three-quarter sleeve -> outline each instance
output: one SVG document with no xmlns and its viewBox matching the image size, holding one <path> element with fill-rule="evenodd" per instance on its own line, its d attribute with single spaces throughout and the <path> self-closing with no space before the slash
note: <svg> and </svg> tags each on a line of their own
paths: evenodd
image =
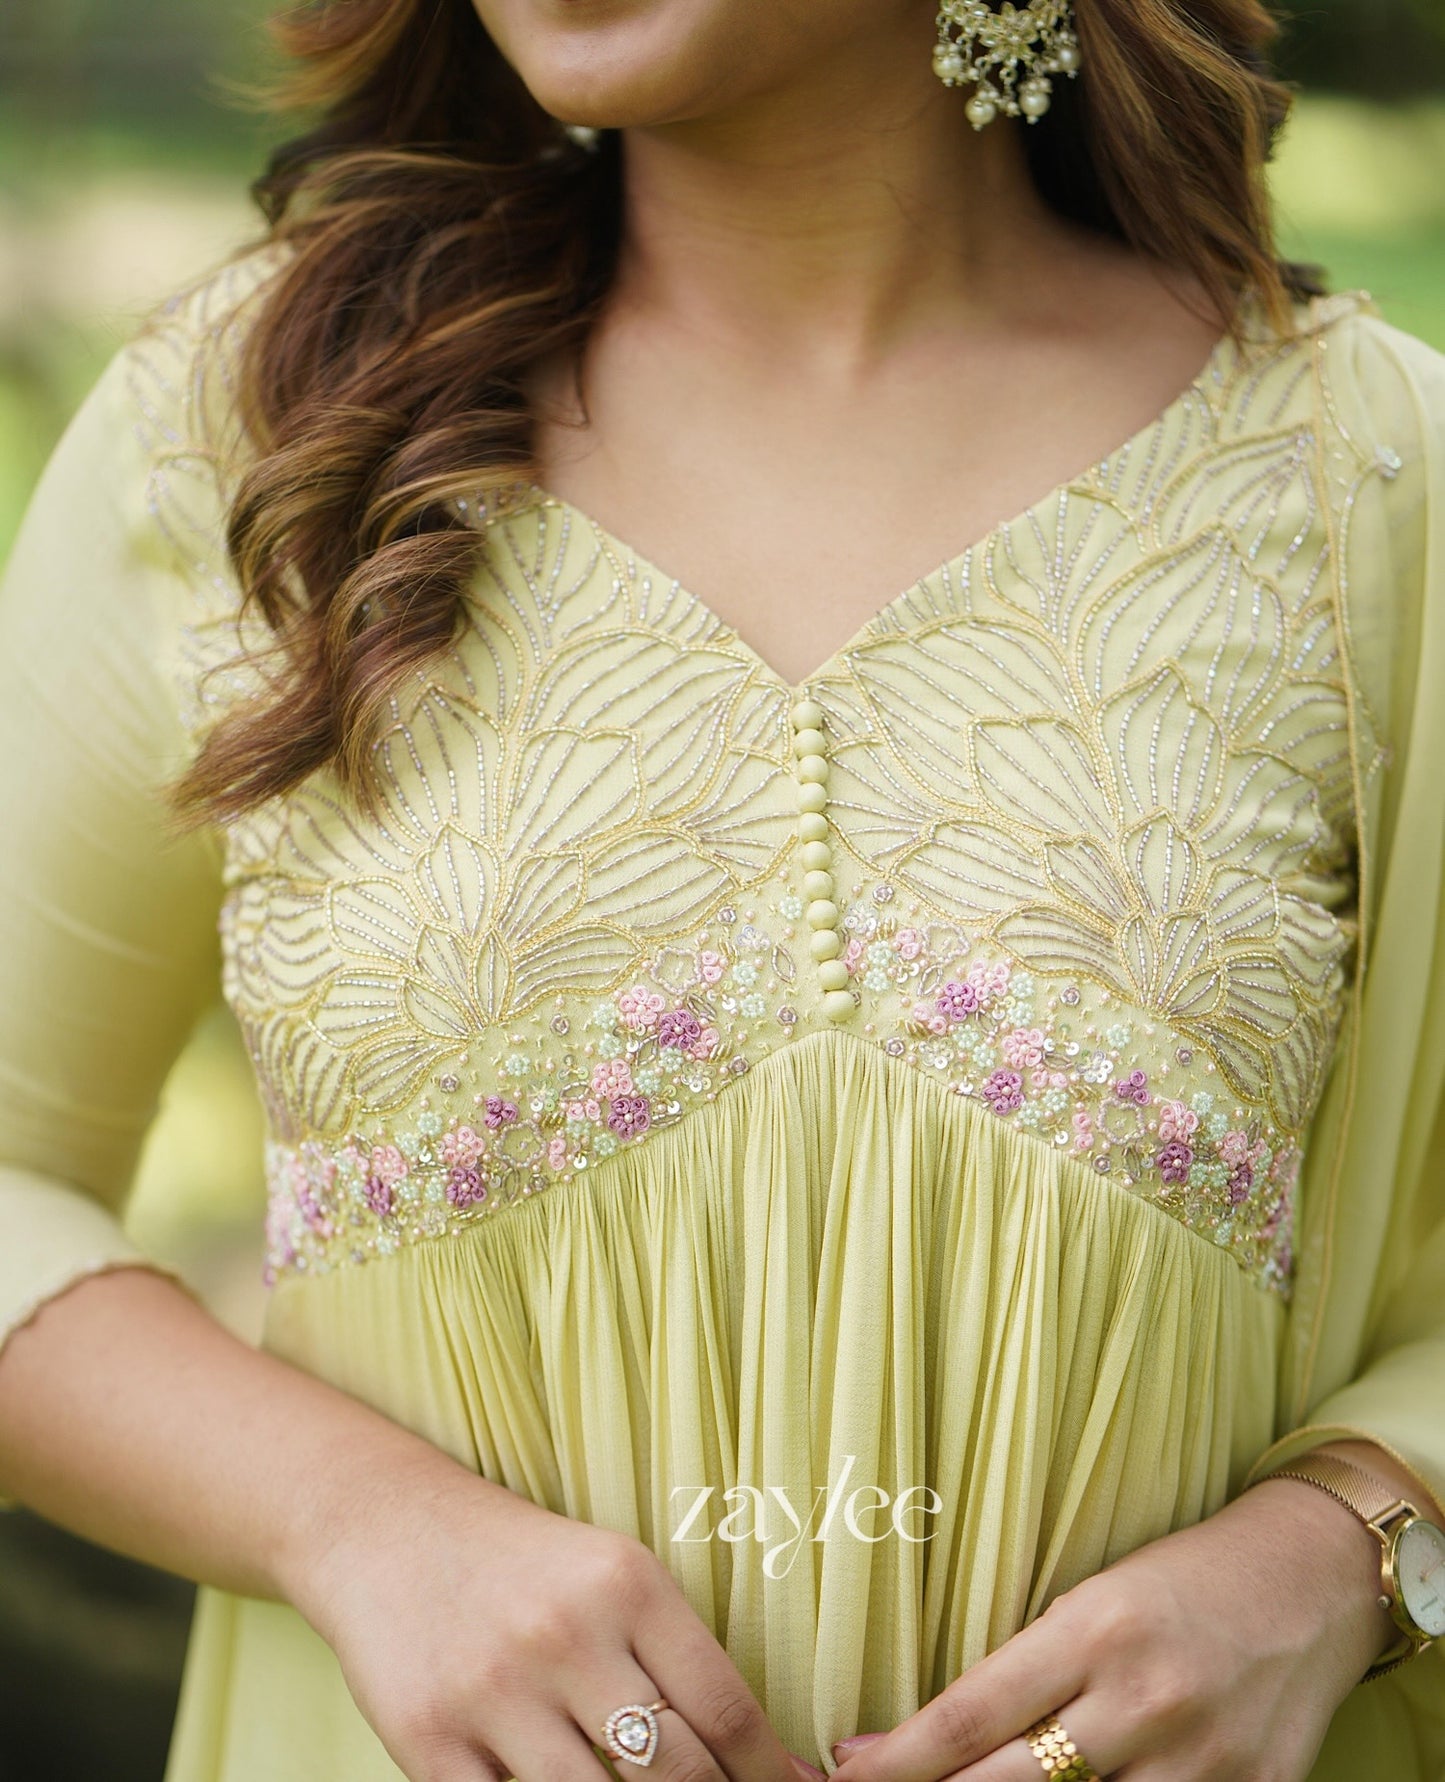
<svg viewBox="0 0 1445 1782">
<path fill-rule="evenodd" d="M 218 910 L 223 868 L 217 834 L 209 827 L 180 838 L 168 823 L 162 787 L 185 762 L 190 745 L 179 692 L 191 573 L 153 512 L 155 458 L 135 386 L 135 344 L 115 356 L 59 443 L 32 497 L 0 586 L 0 1345 L 46 1301 L 83 1276 L 117 1266 L 146 1265 L 181 1279 L 132 1241 L 121 1224 L 127 1193 L 169 1069 L 219 984 Z"/>
<path fill-rule="evenodd" d="M 1345 1437 L 1372 1441 L 1390 1452 L 1445 1504 L 1445 355 L 1367 314 L 1322 341 L 1321 426 L 1335 537 L 1343 644 L 1348 659 L 1360 825 L 1361 953 L 1350 1020 L 1301 1182 L 1299 1272 L 1282 1393 L 1280 1438 L 1253 1466 L 1248 1482 L 1310 1448 Z M 1445 1754 L 1445 1647 L 1372 1688 L 1409 1699 L 1421 1748 Z"/>
</svg>

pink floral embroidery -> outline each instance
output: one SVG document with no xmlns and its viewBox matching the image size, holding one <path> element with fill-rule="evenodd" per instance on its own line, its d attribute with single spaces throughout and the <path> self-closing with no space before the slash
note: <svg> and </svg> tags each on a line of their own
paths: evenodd
<svg viewBox="0 0 1445 1782">
<path fill-rule="evenodd" d="M 608 1059 L 597 1063 L 593 1069 L 591 1079 L 592 1088 L 597 1096 L 607 1098 L 626 1097 L 632 1095 L 634 1086 L 629 1066 L 622 1059 Z"/>
<path fill-rule="evenodd" d="M 1219 1143 L 1220 1160 L 1229 1168 L 1227 1188 L 1230 1206 L 1237 1206 L 1249 1197 L 1255 1185 L 1257 1168 L 1266 1148 L 1261 1140 L 1251 1144 L 1246 1133 L 1238 1130 L 1231 1130 L 1224 1134 Z"/>
<path fill-rule="evenodd" d="M 726 971 L 726 961 L 723 955 L 714 950 L 706 949 L 700 953 L 698 963 L 698 978 L 704 985 L 714 985 L 720 982 Z"/>
<path fill-rule="evenodd" d="M 1045 1036 L 1039 1028 L 1024 1029 L 1020 1027 L 1003 1036 L 1000 1048 L 1007 1062 L 1017 1070 L 1021 1071 L 1040 1066 L 1045 1056 L 1043 1045 Z"/>
<path fill-rule="evenodd" d="M 863 961 L 866 950 L 866 943 L 855 934 L 848 939 L 842 957 L 846 968 L 850 974 L 855 974 Z"/>
<path fill-rule="evenodd" d="M 408 1164 L 398 1148 L 389 1144 L 372 1146 L 367 1166 L 363 1193 L 368 1204 L 377 1215 L 383 1218 L 391 1216 L 395 1207 L 395 1185 L 408 1174 Z"/>
<path fill-rule="evenodd" d="M 492 1075 L 466 1083 L 467 1110 L 386 1129 L 341 1134 L 334 1145 L 268 1146 L 267 1278 L 294 1267 L 317 1270 L 459 1227 L 614 1154 L 620 1145 L 671 1124 L 753 1061 L 729 1055 L 735 999 L 714 989 L 728 983 L 732 955 L 725 939 L 668 968 L 655 991 L 643 980 L 595 1005 L 588 1022 L 613 1036 L 603 1045 L 556 1041 L 579 1021 L 552 1014 L 527 1055 L 520 1035 L 489 1062 Z M 1255 1112 L 1234 1131 L 1210 1112 L 1216 1097 L 1188 1094 L 1196 1053 L 1171 1034 L 1163 1044 L 1131 1051 L 1132 1029 L 1092 1026 L 1073 984 L 1051 991 L 1022 968 L 956 951 L 933 957 L 933 930 L 917 925 L 896 930 L 872 909 L 894 901 L 874 893 L 849 940 L 848 955 L 856 971 L 882 975 L 894 988 L 896 1030 L 881 1041 L 890 1057 L 903 1058 L 1129 1189 L 1152 1183 L 1171 1213 L 1212 1241 L 1247 1254 L 1269 1287 L 1288 1290 L 1290 1208 L 1299 1149 Z M 436 1078 L 444 1095 L 457 1096 L 463 1084 L 451 1070 Z M 791 1033 L 801 1012 L 784 1005 L 777 1021 Z M 743 929 L 738 941 L 752 949 L 757 935 Z"/>
<path fill-rule="evenodd" d="M 1001 1115 L 1018 1111 L 1023 1106 L 1022 1080 L 1018 1073 L 1010 1070 L 998 1069 L 993 1072 L 983 1085 L 982 1094 L 994 1112 Z"/>
<path fill-rule="evenodd" d="M 914 1004 L 911 1013 L 913 1020 L 930 1032 L 936 1035 L 944 1035 L 950 1030 L 950 1018 L 933 1005 L 919 1002 Z"/>
<path fill-rule="evenodd" d="M 303 1177 L 298 1183 L 296 1189 L 296 1200 L 304 1219 L 309 1227 L 322 1237 L 334 1236 L 335 1227 L 317 1197 L 313 1186 Z"/>
<path fill-rule="evenodd" d="M 624 1093 L 613 1097 L 607 1121 L 608 1126 L 621 1137 L 630 1138 L 638 1136 L 649 1128 L 651 1121 L 650 1107 L 647 1098 L 641 1095 Z"/>
<path fill-rule="evenodd" d="M 1224 1133 L 1219 1142 L 1219 1155 L 1222 1162 L 1232 1169 L 1236 1169 L 1249 1159 L 1250 1149 L 1247 1133 L 1237 1130 L 1231 1130 Z"/>
<path fill-rule="evenodd" d="M 408 1174 L 408 1165 L 400 1150 L 393 1144 L 373 1146 L 370 1159 L 371 1174 L 387 1185 L 393 1186 Z"/>
<path fill-rule="evenodd" d="M 648 1031 L 655 1027 L 666 1005 L 663 996 L 642 985 L 636 985 L 621 993 L 617 1000 L 617 1006 L 624 1024 L 635 1031 Z"/>
<path fill-rule="evenodd" d="M 442 1135 L 440 1150 L 444 1163 L 450 1167 L 470 1167 L 475 1165 L 485 1153 L 486 1146 L 483 1138 L 469 1125 L 463 1125 Z"/>
<path fill-rule="evenodd" d="M 990 963 L 976 962 L 967 971 L 967 982 L 984 1001 L 1003 997 L 1008 992 L 1012 976 L 1012 967 L 1006 962 L 999 961 Z"/>
<path fill-rule="evenodd" d="M 1199 1115 L 1177 1099 L 1161 1103 L 1158 1126 L 1158 1132 L 1161 1142 L 1166 1144 L 1176 1141 L 1187 1143 L 1199 1126 Z"/>
</svg>

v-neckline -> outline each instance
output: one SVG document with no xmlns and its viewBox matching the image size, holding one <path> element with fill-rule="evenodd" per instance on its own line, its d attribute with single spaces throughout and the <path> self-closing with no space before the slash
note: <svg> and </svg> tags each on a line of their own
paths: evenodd
<svg viewBox="0 0 1445 1782">
<path fill-rule="evenodd" d="M 552 508 L 594 534 L 608 556 L 634 583 L 647 579 L 666 587 L 695 616 L 708 622 L 713 638 L 721 637 L 771 686 L 796 700 L 807 695 L 814 682 L 825 681 L 847 656 L 881 633 L 891 618 L 918 595 L 955 582 L 971 558 L 988 551 L 1008 535 L 1043 518 L 1047 510 L 1076 489 L 1099 482 L 1118 459 L 1134 453 L 1202 396 L 1208 402 L 1208 387 L 1236 344 L 1233 331 L 1227 331 L 1216 341 L 1199 372 L 1157 415 L 1124 441 L 1011 518 L 994 525 L 966 547 L 893 595 L 801 680 L 794 683 L 773 666 L 729 621 L 671 572 L 630 545 L 584 509 L 531 480 L 520 485 L 524 498 L 514 513 L 542 507 Z"/>
</svg>

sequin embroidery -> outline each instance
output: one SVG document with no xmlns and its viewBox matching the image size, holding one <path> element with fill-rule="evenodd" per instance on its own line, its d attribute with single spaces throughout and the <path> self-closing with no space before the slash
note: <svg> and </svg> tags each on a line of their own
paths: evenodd
<svg viewBox="0 0 1445 1782">
<path fill-rule="evenodd" d="M 1353 782 L 1326 507 L 1351 497 L 1325 459 L 1311 335 L 1254 341 L 1223 355 L 1154 428 L 894 600 L 812 679 L 801 701 L 706 607 L 568 506 L 543 497 L 489 520 L 488 557 L 455 645 L 398 698 L 377 746 L 386 794 L 380 819 L 363 823 L 325 773 L 227 827 L 223 987 L 246 1037 L 268 1119 L 270 1277 L 318 1271 L 471 1225 L 562 1179 L 577 1180 L 699 1110 L 771 1053 L 824 1033 L 883 1053 L 1164 1213 L 1232 1255 L 1261 1286 L 1288 1291 L 1293 1188 L 1302 1142 L 1332 1060 L 1354 948 Z M 195 573 L 198 607 L 184 662 L 188 721 L 196 734 L 249 681 L 233 584 L 216 560 L 212 451 L 172 432 L 154 437 L 153 510 Z M 238 324 L 232 314 L 191 319 L 136 360 L 142 413 L 169 413 L 186 383 L 197 440 L 208 438 L 197 334 L 223 366 Z M 1392 474 L 1389 458 L 1368 457 L 1357 478 Z M 1317 329 L 1349 311 L 1319 308 Z"/>
</svg>

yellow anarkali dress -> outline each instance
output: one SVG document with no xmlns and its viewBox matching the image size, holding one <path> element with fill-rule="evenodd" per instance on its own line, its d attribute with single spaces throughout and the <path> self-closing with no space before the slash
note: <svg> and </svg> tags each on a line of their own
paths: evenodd
<svg viewBox="0 0 1445 1782">
<path fill-rule="evenodd" d="M 218 980 L 246 1039 L 267 1118 L 267 1348 L 373 1404 L 488 1476 L 562 1513 L 631 1532 L 662 1554 L 793 1750 L 830 1768 L 835 1739 L 896 1724 L 1075 1583 L 1139 1545 L 1211 1514 L 1269 1462 L 1346 1431 L 1383 1443 L 1445 1497 L 1445 358 L 1387 325 L 1363 296 L 1315 300 L 1287 338 L 1253 318 L 1150 428 L 890 601 L 800 687 L 788 684 L 696 596 L 570 504 L 534 489 L 497 513 L 458 509 L 489 541 L 452 647 L 398 697 L 378 749 L 384 809 L 364 820 L 325 771 L 241 818 L 174 840 L 157 792 L 255 675 L 222 540 L 235 348 L 264 278 L 245 262 L 185 297 L 117 357 L 67 432 L 32 502 L 0 599 L 0 1335 L 87 1271 L 153 1265 L 117 1221 L 164 1075 Z M 166 1782 L 380 1782 L 399 1773 L 351 1699 L 335 1656 L 292 1607 L 201 1588 Z M 1348 1698 L 1315 1769 L 1316 1782 L 1445 1778 L 1445 1656 L 1436 1651 Z"/>
</svg>

